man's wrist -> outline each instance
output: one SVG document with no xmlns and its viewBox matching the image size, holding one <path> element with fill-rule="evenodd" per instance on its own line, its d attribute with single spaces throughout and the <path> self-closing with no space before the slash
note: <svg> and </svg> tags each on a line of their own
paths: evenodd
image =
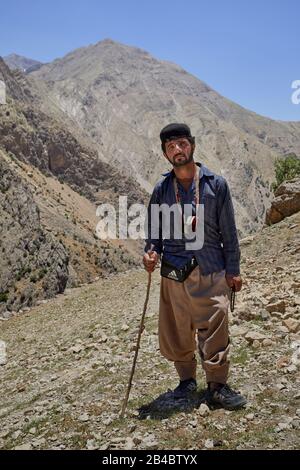
<svg viewBox="0 0 300 470">
<path fill-rule="evenodd" d="M 153 244 L 152 246 L 150 245 L 151 246 L 147 246 L 144 248 L 144 252 L 147 253 L 150 251 L 155 252 L 159 255 L 161 254 L 161 252 L 159 248 L 153 247 Z"/>
</svg>

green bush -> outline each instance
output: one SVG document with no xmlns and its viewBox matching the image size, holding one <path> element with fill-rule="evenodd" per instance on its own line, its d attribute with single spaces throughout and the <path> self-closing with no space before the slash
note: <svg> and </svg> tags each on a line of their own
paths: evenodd
<svg viewBox="0 0 300 470">
<path fill-rule="evenodd" d="M 275 160 L 275 171 L 276 181 L 272 183 L 271 188 L 275 192 L 279 185 L 285 181 L 292 179 L 300 175 L 300 159 L 297 155 L 293 154 L 289 154 L 285 157 L 282 157 Z"/>
<path fill-rule="evenodd" d="M 38 278 L 41 279 L 47 274 L 47 269 L 45 268 L 41 268 L 43 269 L 40 269 L 38 274 Z"/>
<path fill-rule="evenodd" d="M 4 302 L 6 303 L 8 299 L 8 292 L 2 292 L 4 293 L 0 293 L 0 302 Z"/>
</svg>

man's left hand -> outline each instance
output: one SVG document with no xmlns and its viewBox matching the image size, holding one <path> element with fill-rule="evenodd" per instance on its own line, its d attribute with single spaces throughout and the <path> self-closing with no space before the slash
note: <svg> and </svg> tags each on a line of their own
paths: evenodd
<svg viewBox="0 0 300 470">
<path fill-rule="evenodd" d="M 227 284 L 231 289 L 234 285 L 236 293 L 237 292 L 240 291 L 242 287 L 242 280 L 241 276 L 237 275 L 233 275 L 227 274 L 225 276 Z"/>
</svg>

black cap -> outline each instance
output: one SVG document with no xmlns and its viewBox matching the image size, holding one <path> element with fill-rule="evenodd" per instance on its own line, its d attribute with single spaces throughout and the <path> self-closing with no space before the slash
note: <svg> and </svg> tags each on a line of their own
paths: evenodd
<svg viewBox="0 0 300 470">
<path fill-rule="evenodd" d="M 192 138 L 192 137 L 190 129 L 186 124 L 182 123 L 171 123 L 162 129 L 160 133 L 160 137 L 162 144 L 168 141 L 169 140 L 176 139 L 182 137 L 188 137 Z"/>
</svg>

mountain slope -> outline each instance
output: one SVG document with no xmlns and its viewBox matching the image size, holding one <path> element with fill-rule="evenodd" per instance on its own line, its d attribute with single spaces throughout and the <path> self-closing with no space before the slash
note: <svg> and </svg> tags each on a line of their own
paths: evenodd
<svg viewBox="0 0 300 470">
<path fill-rule="evenodd" d="M 1 251 L 0 274 L 0 291 L 1 295 L 0 306 L 0 314 L 7 309 L 12 310 L 17 310 L 23 305 L 30 306 L 35 304 L 38 299 L 53 297 L 56 293 L 63 292 L 66 286 L 68 278 L 68 268 L 69 258 L 64 245 L 51 234 L 46 232 L 41 225 L 39 209 L 35 202 L 30 188 L 14 169 L 2 154 L 0 149 L 0 243 Z"/>
<path fill-rule="evenodd" d="M 7 152 L 11 152 L 20 160 L 34 165 L 47 175 L 55 175 L 68 183 L 77 191 L 81 192 L 93 201 L 101 199 L 101 191 L 112 191 L 110 198 L 114 201 L 118 197 L 113 193 L 126 194 L 130 202 L 143 201 L 145 194 L 130 177 L 126 178 L 117 170 L 107 163 L 100 160 L 97 150 L 78 131 L 74 122 L 58 110 L 56 106 L 51 104 L 48 99 L 42 96 L 43 88 L 36 87 L 19 71 L 11 72 L 0 57 L 0 78 L 5 82 L 8 96 L 7 104 L 0 107 L 0 146 Z"/>
</svg>

